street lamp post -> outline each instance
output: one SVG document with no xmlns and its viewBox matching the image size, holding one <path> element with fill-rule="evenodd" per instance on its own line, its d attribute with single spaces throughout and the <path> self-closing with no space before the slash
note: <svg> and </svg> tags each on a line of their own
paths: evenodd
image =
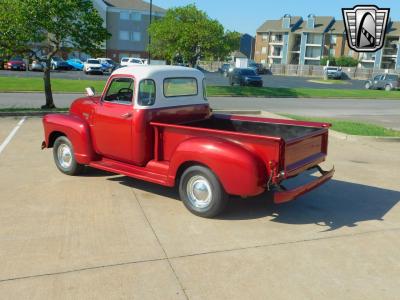
<svg viewBox="0 0 400 300">
<path fill-rule="evenodd" d="M 151 62 L 151 54 L 150 50 L 151 38 L 150 33 L 147 34 L 149 34 L 148 47 L 148 63 L 150 66 Z M 153 9 L 152 0 L 150 0 L 150 11 L 149 26 L 149 28 L 152 23 L 152 11 Z"/>
</svg>

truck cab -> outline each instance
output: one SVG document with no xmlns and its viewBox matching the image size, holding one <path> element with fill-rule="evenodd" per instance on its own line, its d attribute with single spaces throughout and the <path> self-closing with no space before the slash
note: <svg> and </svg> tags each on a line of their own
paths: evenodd
<svg viewBox="0 0 400 300">
<path fill-rule="evenodd" d="M 185 205 L 192 213 L 204 217 L 214 217 L 223 211 L 229 195 L 238 195 L 244 197 L 259 195 L 267 190 L 274 190 L 274 198 L 277 203 L 289 201 L 330 179 L 334 171 L 324 172 L 317 166 L 327 156 L 328 124 L 213 114 L 207 101 L 204 74 L 197 70 L 183 67 L 161 66 L 136 66 L 117 69 L 109 78 L 101 96 L 95 96 L 93 91 L 89 90 L 88 96 L 74 101 L 67 115 L 50 114 L 43 118 L 45 138 L 41 148 L 52 148 L 56 165 L 61 172 L 70 175 L 77 175 L 87 166 L 104 170 L 171 187 L 178 185 L 180 197 Z M 283 180 L 295 176 L 312 167 L 318 168 L 323 175 L 305 186 L 289 191 L 284 191 L 281 184 Z"/>
</svg>

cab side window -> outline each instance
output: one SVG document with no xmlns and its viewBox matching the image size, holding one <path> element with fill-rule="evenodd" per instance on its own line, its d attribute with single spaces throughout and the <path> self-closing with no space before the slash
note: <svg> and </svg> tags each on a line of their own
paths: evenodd
<svg viewBox="0 0 400 300">
<path fill-rule="evenodd" d="M 155 103 L 156 95 L 156 89 L 155 82 L 150 79 L 146 79 L 141 81 L 139 85 L 139 89 L 138 104 L 142 106 L 150 106 L 154 104 Z"/>
<path fill-rule="evenodd" d="M 134 80 L 130 78 L 116 78 L 114 79 L 113 79 L 110 85 L 104 98 L 104 102 L 105 101 L 124 104 L 128 104 L 132 103 L 132 101 L 134 93 Z"/>
</svg>

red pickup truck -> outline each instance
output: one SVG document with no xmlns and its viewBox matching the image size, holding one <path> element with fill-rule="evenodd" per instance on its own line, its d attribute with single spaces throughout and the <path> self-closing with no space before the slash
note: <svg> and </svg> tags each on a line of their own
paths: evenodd
<svg viewBox="0 0 400 300">
<path fill-rule="evenodd" d="M 110 77 L 101 96 L 95 96 L 92 88 L 87 89 L 88 96 L 74 101 L 68 114 L 48 114 L 43 119 L 45 138 L 41 148 L 52 148 L 56 165 L 61 172 L 70 175 L 77 175 L 88 166 L 171 187 L 178 185 L 180 197 L 187 208 L 194 214 L 204 217 L 214 217 L 224 209 L 229 194 L 246 197 L 259 195 L 267 190 L 272 192 L 275 203 L 290 201 L 327 181 L 333 176 L 334 170 L 323 171 L 318 165 L 325 160 L 327 153 L 329 123 L 321 123 L 213 114 L 208 104 L 203 73 L 195 69 L 166 66 L 136 66 L 118 69 Z M 316 167 L 322 175 L 307 184 L 288 191 L 281 184 L 284 180 Z"/>
</svg>

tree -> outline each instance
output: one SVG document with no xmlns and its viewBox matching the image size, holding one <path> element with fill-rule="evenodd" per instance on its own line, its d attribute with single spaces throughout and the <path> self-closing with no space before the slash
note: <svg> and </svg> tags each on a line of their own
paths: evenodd
<svg viewBox="0 0 400 300">
<path fill-rule="evenodd" d="M 0 50 L 5 51 L 11 51 L 14 53 L 27 55 L 28 57 L 38 59 L 38 53 L 45 53 L 44 84 L 46 103 L 42 108 L 55 108 L 52 93 L 50 76 L 51 60 L 58 52 L 64 48 L 69 48 L 81 51 L 90 54 L 100 51 L 102 43 L 111 36 L 103 26 L 103 20 L 94 7 L 91 0 L 0 0 Z"/>
<path fill-rule="evenodd" d="M 223 26 L 216 20 L 209 18 L 205 12 L 198 10 L 194 3 L 183 7 L 179 7 L 168 10 L 164 18 L 154 21 L 149 28 L 149 33 L 151 37 L 151 43 L 149 48 L 152 54 L 159 57 L 163 57 L 171 62 L 177 57 L 181 58 L 192 66 L 196 65 L 197 61 L 202 57 L 220 57 L 225 56 L 232 51 L 235 46 L 236 40 L 238 33 L 224 32 Z"/>
<path fill-rule="evenodd" d="M 358 60 L 353 58 L 353 57 L 346 56 L 342 56 L 336 59 L 337 66 L 338 65 L 344 67 L 355 67 L 357 66 L 359 62 Z"/>
<path fill-rule="evenodd" d="M 332 56 L 328 56 L 330 57 L 322 57 L 320 61 L 320 65 L 322 66 L 326 66 L 327 64 L 328 59 L 329 61 L 329 65 L 332 66 L 336 66 L 336 58 Z"/>
</svg>

